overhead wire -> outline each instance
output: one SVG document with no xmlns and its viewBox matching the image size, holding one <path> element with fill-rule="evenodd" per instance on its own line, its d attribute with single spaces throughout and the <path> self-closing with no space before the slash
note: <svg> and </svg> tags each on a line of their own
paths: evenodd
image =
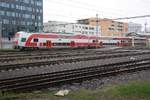
<svg viewBox="0 0 150 100">
<path fill-rule="evenodd" d="M 129 17 L 118 18 L 112 19 L 115 20 L 119 20 L 128 19 L 132 19 L 143 18 L 150 17 L 150 15 L 145 15 L 141 16 L 137 16 Z"/>
<path fill-rule="evenodd" d="M 60 5 L 67 5 L 72 7 L 74 6 L 74 7 L 82 8 L 82 9 L 91 10 L 91 11 L 100 12 L 102 13 L 103 12 L 95 9 L 91 9 L 92 8 L 82 7 L 78 5 L 74 5 L 72 4 L 71 5 L 66 3 L 63 3 L 63 2 L 53 1 L 53 0 L 45 0 L 52 3 L 55 3 Z M 122 17 L 122 18 L 114 18 L 114 19 L 112 18 L 113 20 L 124 20 L 124 19 L 137 19 L 137 18 L 145 18 L 145 17 L 150 17 L 150 15 L 144 15 L 144 16 L 134 16 L 134 17 Z M 61 17 L 69 17 L 69 18 L 73 18 L 73 19 L 81 19 L 81 18 L 74 17 L 71 15 L 71 16 L 70 15 L 52 14 L 56 16 L 59 16 L 59 17 L 61 16 Z M 84 5 L 90 5 L 91 6 L 91 4 L 85 3 L 78 1 L 69 0 L 69 1 L 71 1 L 71 2 L 76 2 L 76 3 L 79 3 Z M 46 8 L 46 9 L 49 9 L 49 8 Z M 68 1 L 68 0 L 67 0 Z M 54 10 L 55 11 L 55 10 Z"/>
<path fill-rule="evenodd" d="M 74 3 L 81 4 L 83 5 L 91 8 L 92 6 L 94 9 L 99 5 L 94 5 L 90 3 L 90 4 L 86 2 L 87 3 L 75 0 L 63 0 L 61 1 L 66 1 Z M 113 9 L 113 11 L 119 11 L 119 14 L 122 10 L 123 12 L 123 10 L 111 8 L 106 7 L 102 6 L 104 7 L 101 6 L 101 9 L 105 9 L 106 11 L 106 9 L 110 11 L 111 10 Z"/>
<path fill-rule="evenodd" d="M 69 6 L 73 7 L 78 9 L 78 8 L 90 11 L 94 11 L 96 15 L 96 13 L 99 13 L 102 17 L 104 12 L 101 10 L 94 9 L 96 8 L 94 7 L 95 8 L 81 6 L 80 5 L 76 5 L 72 3 L 70 4 L 58 1 L 49 0 L 45 0 L 50 3 L 55 3 L 56 4 Z M 120 12 L 122 11 L 119 11 L 119 13 L 114 13 L 110 12 L 108 13 L 115 15 L 113 14 L 118 15 L 116 14 L 122 15 Z M 85 5 L 86 5 L 86 4 L 85 3 Z"/>
</svg>

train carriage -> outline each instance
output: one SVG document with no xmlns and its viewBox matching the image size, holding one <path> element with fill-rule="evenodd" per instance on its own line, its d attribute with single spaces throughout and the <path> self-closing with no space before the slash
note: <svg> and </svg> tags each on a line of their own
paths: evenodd
<svg viewBox="0 0 150 100">
<path fill-rule="evenodd" d="M 133 39 L 130 37 L 99 37 L 93 36 L 81 35 L 67 34 L 49 33 L 32 33 L 22 32 L 18 32 L 15 34 L 14 41 L 14 47 L 17 49 L 25 49 L 29 48 L 36 49 L 41 49 L 58 48 L 70 48 L 87 47 L 103 47 L 114 46 L 118 47 L 127 46 L 132 46 L 133 44 Z M 142 44 L 146 45 L 146 39 L 142 39 L 138 38 L 139 39 L 134 39 L 134 43 L 140 45 L 138 44 Z"/>
<path fill-rule="evenodd" d="M 148 39 L 146 38 L 134 38 L 133 42 L 134 44 L 134 46 L 140 46 L 141 47 L 149 45 L 148 44 Z"/>
</svg>

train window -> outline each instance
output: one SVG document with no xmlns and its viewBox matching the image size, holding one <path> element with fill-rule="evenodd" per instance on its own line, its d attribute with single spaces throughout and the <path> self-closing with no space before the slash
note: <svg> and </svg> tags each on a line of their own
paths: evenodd
<svg viewBox="0 0 150 100">
<path fill-rule="evenodd" d="M 46 46 L 46 43 L 43 43 L 43 46 Z"/>
<path fill-rule="evenodd" d="M 32 41 L 37 42 L 38 42 L 38 39 L 35 39 Z"/>
<path fill-rule="evenodd" d="M 59 46 L 60 46 L 63 44 L 61 43 L 56 44 Z"/>
<path fill-rule="evenodd" d="M 97 42 L 95 41 L 97 40 L 93 40 L 93 43 Z"/>
<path fill-rule="evenodd" d="M 21 38 L 21 42 L 26 42 L 26 38 Z"/>
</svg>

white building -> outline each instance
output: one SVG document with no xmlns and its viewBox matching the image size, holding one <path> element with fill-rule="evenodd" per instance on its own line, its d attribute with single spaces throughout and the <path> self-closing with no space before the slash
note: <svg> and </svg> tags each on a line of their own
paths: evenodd
<svg viewBox="0 0 150 100">
<path fill-rule="evenodd" d="M 44 23 L 44 32 L 53 32 L 68 33 L 79 34 L 93 36 L 98 36 L 98 33 L 100 36 L 100 27 L 99 27 L 88 25 L 73 23 L 60 22 L 54 21 L 49 21 L 48 23 Z"/>
<path fill-rule="evenodd" d="M 150 33 L 150 27 L 147 27 L 146 29 L 146 33 Z"/>
<path fill-rule="evenodd" d="M 128 25 L 128 31 L 129 33 L 132 32 L 138 33 L 142 31 L 142 25 L 137 23 L 129 22 Z"/>
</svg>

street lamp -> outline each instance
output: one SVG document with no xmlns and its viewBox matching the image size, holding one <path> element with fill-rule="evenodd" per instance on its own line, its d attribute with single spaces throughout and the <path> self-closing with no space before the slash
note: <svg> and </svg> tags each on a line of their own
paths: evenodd
<svg viewBox="0 0 150 100">
<path fill-rule="evenodd" d="M 0 19 L 0 48 L 2 48 L 2 31 L 3 27 L 2 26 L 3 22 L 1 18 Z"/>
</svg>

